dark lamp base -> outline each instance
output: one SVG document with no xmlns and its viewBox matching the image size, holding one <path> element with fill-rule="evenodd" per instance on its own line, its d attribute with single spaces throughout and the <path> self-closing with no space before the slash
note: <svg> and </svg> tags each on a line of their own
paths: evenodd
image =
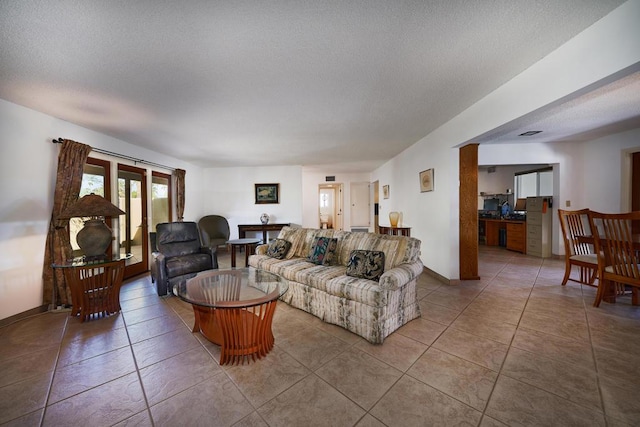
<svg viewBox="0 0 640 427">
<path fill-rule="evenodd" d="M 87 258 L 104 257 L 106 251 L 112 240 L 112 231 L 106 225 L 103 220 L 97 219 L 85 220 L 84 227 L 77 235 L 77 243 Z"/>
</svg>

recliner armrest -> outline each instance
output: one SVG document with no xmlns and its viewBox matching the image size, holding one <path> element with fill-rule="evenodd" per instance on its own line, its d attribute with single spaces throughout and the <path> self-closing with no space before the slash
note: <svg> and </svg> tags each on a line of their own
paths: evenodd
<svg viewBox="0 0 640 427">
<path fill-rule="evenodd" d="M 217 248 L 218 247 L 201 247 L 199 252 L 204 253 L 210 255 L 212 260 L 212 269 L 218 269 Z"/>
<path fill-rule="evenodd" d="M 166 256 L 159 252 L 154 256 L 154 260 L 156 272 L 156 283 L 157 291 L 158 295 L 162 296 L 167 295 L 168 291 L 167 287 L 168 279 L 166 269 Z"/>
</svg>

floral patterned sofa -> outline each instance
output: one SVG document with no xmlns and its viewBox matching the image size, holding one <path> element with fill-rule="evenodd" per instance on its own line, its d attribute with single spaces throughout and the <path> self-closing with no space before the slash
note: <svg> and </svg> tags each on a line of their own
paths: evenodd
<svg viewBox="0 0 640 427">
<path fill-rule="evenodd" d="M 414 238 L 370 233 L 337 231 L 329 229 L 312 229 L 284 227 L 277 238 L 268 245 L 257 246 L 255 254 L 249 257 L 249 266 L 272 272 L 288 280 L 289 289 L 281 299 L 292 306 L 312 314 L 326 322 L 338 325 L 363 337 L 371 343 L 382 343 L 385 338 L 401 326 L 421 315 L 416 292 L 417 277 L 423 272 L 423 265 L 420 259 L 420 240 Z M 332 254 L 325 253 L 319 244 L 330 239 L 335 249 Z M 381 274 L 377 280 L 365 277 L 377 268 Z M 378 257 L 373 260 L 371 253 Z"/>
</svg>

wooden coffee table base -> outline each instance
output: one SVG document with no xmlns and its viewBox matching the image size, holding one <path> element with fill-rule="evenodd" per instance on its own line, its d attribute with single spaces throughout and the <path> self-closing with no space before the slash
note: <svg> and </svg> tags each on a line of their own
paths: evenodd
<svg viewBox="0 0 640 427">
<path fill-rule="evenodd" d="M 195 317 L 193 332 L 200 332 L 210 341 L 221 346 L 220 364 L 239 364 L 250 358 L 255 361 L 267 355 L 274 345 L 274 339 L 271 328 L 277 300 L 273 300 L 255 306 L 243 308 L 232 307 L 232 301 L 229 308 L 213 308 L 193 305 Z"/>
</svg>

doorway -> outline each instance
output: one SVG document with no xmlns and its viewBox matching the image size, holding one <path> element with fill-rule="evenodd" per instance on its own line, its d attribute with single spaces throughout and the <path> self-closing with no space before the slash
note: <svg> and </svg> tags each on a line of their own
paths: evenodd
<svg viewBox="0 0 640 427">
<path fill-rule="evenodd" d="M 373 194 L 372 196 L 374 204 L 373 217 L 374 221 L 373 228 L 373 233 L 379 233 L 379 181 L 375 181 L 372 185 L 373 189 Z"/>
<path fill-rule="evenodd" d="M 130 258 L 126 260 L 125 273 L 125 279 L 148 271 L 148 246 L 147 213 L 146 170 L 126 165 L 118 164 L 118 207 L 126 213 L 120 216 L 117 241 L 118 250 L 121 255 L 132 254 Z"/>
<path fill-rule="evenodd" d="M 326 229 L 330 229 L 343 230 L 343 184 L 319 184 L 318 200 L 319 202 L 319 228 Z"/>
<path fill-rule="evenodd" d="M 351 231 L 357 229 L 368 230 L 371 222 L 370 217 L 370 186 L 369 182 L 358 182 L 350 184 L 350 202 L 351 206 L 350 213 L 350 225 Z"/>
</svg>

